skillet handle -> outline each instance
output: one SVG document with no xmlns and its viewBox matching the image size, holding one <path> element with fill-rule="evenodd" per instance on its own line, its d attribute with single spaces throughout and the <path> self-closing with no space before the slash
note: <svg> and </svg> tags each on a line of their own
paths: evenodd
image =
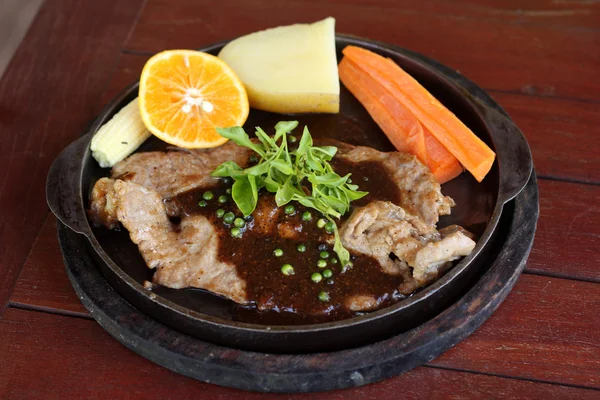
<svg viewBox="0 0 600 400">
<path fill-rule="evenodd" d="M 500 191 L 498 199 L 500 202 L 505 203 L 511 200 L 519 194 L 528 182 L 533 168 L 533 163 L 531 151 L 527 142 L 523 134 L 512 120 L 498 111 L 482 104 L 479 100 L 477 100 L 479 107 L 482 112 L 485 122 L 491 131 L 494 142 L 498 144 L 496 147 L 500 176 Z"/>
<path fill-rule="evenodd" d="M 72 143 L 64 149 L 53 163 L 49 170 L 46 183 L 46 197 L 47 203 L 50 209 L 61 222 L 77 233 L 85 234 L 86 230 L 84 225 L 87 218 L 82 204 L 81 193 L 81 181 L 82 179 L 81 160 L 89 145 L 89 135 L 84 135 Z"/>
</svg>

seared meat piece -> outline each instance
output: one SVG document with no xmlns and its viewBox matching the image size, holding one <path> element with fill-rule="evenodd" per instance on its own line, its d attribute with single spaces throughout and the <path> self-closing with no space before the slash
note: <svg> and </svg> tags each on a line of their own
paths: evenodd
<svg viewBox="0 0 600 400">
<path fill-rule="evenodd" d="M 203 190 L 214 188 L 224 194 L 224 188 L 209 174 L 224 161 L 231 160 L 243 167 L 248 166 L 249 150 L 230 142 L 218 148 L 192 151 L 182 150 L 135 154 L 113 167 L 111 178 L 102 178 L 96 184 L 92 192 L 89 216 L 95 222 L 114 229 L 120 222 L 128 230 L 149 268 L 156 269 L 152 282 L 171 288 L 193 287 L 206 289 L 242 304 L 253 302 L 259 309 L 301 309 L 306 285 L 312 285 L 309 277 L 299 276 L 302 269 L 314 270 L 314 255 L 300 256 L 294 243 L 325 243 L 331 238 L 313 225 L 304 225 L 298 214 L 295 218 L 283 214 L 281 209 L 276 207 L 273 195 L 261 194 L 246 237 L 232 239 L 227 226 L 214 217 L 215 202 L 202 211 L 185 207 L 198 204 L 196 189 Z M 384 153 L 373 149 L 336 142 L 338 157 L 354 163 L 367 162 L 380 163 L 377 170 L 390 178 L 382 181 L 386 187 L 396 187 L 401 194 L 398 203 L 375 201 L 356 209 L 340 229 L 341 240 L 347 249 L 373 257 L 376 262 L 366 257 L 359 259 L 367 268 L 360 271 L 356 265 L 352 273 L 342 274 L 338 266 L 330 266 L 334 271 L 335 288 L 342 288 L 335 301 L 351 311 L 367 311 L 376 309 L 391 301 L 396 288 L 402 293 L 407 294 L 433 281 L 456 259 L 470 253 L 475 244 L 467 232 L 457 227 L 437 231 L 435 226 L 440 215 L 449 214 L 454 202 L 441 194 L 440 188 L 430 172 L 413 156 L 402 153 Z M 284 290 L 278 275 L 261 273 L 260 265 L 254 262 L 252 268 L 246 267 L 240 255 L 268 265 L 269 271 L 279 271 L 282 262 L 293 262 L 297 272 L 295 281 L 289 276 Z M 281 260 L 263 258 L 283 243 L 290 246 Z M 328 312 L 330 306 L 319 301 L 315 292 L 309 298 L 319 305 L 309 310 L 315 314 Z M 359 271 L 364 274 L 362 282 L 373 282 L 356 290 L 348 283 L 353 276 L 360 276 Z M 367 163 L 361 173 L 370 171 L 372 185 L 374 175 L 372 165 Z M 181 222 L 175 227 L 167 216 L 181 216 Z M 231 241 L 252 239 L 250 247 Z M 393 198 L 398 199 L 397 190 Z"/>
<path fill-rule="evenodd" d="M 401 201 L 399 205 L 409 213 L 420 218 L 416 223 L 423 222 L 428 225 L 435 225 L 438 221 L 440 215 L 449 215 L 454 202 L 451 198 L 442 195 L 441 188 L 427 167 L 418 161 L 416 157 L 407 153 L 397 152 L 381 152 L 370 147 L 354 146 L 339 142 L 334 142 L 338 149 L 336 157 L 340 157 L 356 163 L 367 161 L 380 162 L 388 171 L 391 181 L 396 184 L 400 191 Z"/>
<path fill-rule="evenodd" d="M 277 207 L 274 195 L 264 193 L 258 198 L 257 206 L 253 214 L 254 228 L 255 232 L 259 232 L 266 236 L 277 236 L 290 239 L 298 239 L 303 227 L 301 223 L 294 223 L 287 221 L 280 221 L 280 218 L 283 212 L 283 208 Z"/>
<path fill-rule="evenodd" d="M 207 187 L 214 186 L 219 180 L 210 176 L 211 172 L 224 161 L 234 161 L 244 168 L 247 165 L 251 150 L 237 145 L 230 141 L 217 148 L 194 150 L 175 149 L 165 152 L 156 152 L 136 153 L 115 165 L 111 172 L 111 177 L 133 182 L 158 192 L 163 199 L 169 199 L 181 193 L 200 187 Z"/>
<path fill-rule="evenodd" d="M 103 225 L 110 229 L 116 229 L 119 223 L 116 210 L 116 199 L 113 198 L 115 193 L 113 189 L 115 181 L 112 179 L 106 178 L 102 178 L 97 181 L 92 190 L 90 204 L 90 208 L 88 211 L 88 215 L 94 224 L 99 225 Z"/>
<path fill-rule="evenodd" d="M 346 248 L 368 255 L 376 259 L 387 274 L 404 277 L 404 283 L 400 289 L 402 293 L 409 294 L 417 288 L 423 286 L 436 279 L 453 260 L 468 255 L 473 249 L 476 243 L 461 229 L 446 229 L 444 237 L 433 227 L 423 223 L 420 218 L 410 214 L 400 207 L 388 202 L 375 201 L 364 207 L 357 209 L 340 229 L 340 236 L 343 243 Z"/>
<path fill-rule="evenodd" d="M 361 312 L 374 310 L 379 307 L 379 303 L 375 297 L 371 295 L 356 295 L 350 296 L 345 300 L 345 305 L 349 310 L 357 312 Z"/>
<path fill-rule="evenodd" d="M 254 225 L 256 230 L 265 235 L 272 235 L 276 234 L 278 219 L 282 212 L 281 208 L 277 207 L 274 196 L 269 196 L 263 195 L 259 196 L 256 208 L 253 214 L 254 216 Z"/>
<path fill-rule="evenodd" d="M 191 150 L 176 149 L 166 152 L 151 152 L 134 154 L 113 167 L 111 177 L 133 182 L 155 190 L 165 199 L 169 199 L 181 193 L 197 188 L 214 186 L 218 180 L 210 176 L 211 172 L 224 161 L 231 160 L 243 167 L 248 166 L 248 159 L 251 153 L 249 149 L 241 147 L 230 141 L 219 147 L 211 149 Z M 448 215 L 454 203 L 452 199 L 441 194 L 440 186 L 435 180 L 429 170 L 412 155 L 398 152 L 381 152 L 369 147 L 355 146 L 341 142 L 328 140 L 328 142 L 338 147 L 338 152 L 336 156 L 355 162 L 371 161 L 380 162 L 389 172 L 391 181 L 396 184 L 401 193 L 401 201 L 399 205 L 412 214 L 418 216 L 427 224 L 432 225 L 436 224 L 440 215 Z M 167 204 L 169 215 L 176 215 L 177 211 L 173 209 L 171 204 Z"/>
<path fill-rule="evenodd" d="M 91 213 L 95 213 L 97 221 L 110 223 L 116 219 L 129 231 L 131 240 L 138 245 L 141 254 L 149 268 L 156 269 L 152 282 L 175 289 L 190 287 L 202 288 L 221 295 L 243 304 L 247 302 L 246 283 L 239 277 L 235 266 L 220 261 L 218 257 L 218 237 L 211 223 L 203 215 L 194 215 L 183 219 L 176 231 L 168 219 L 161 196 L 155 191 L 134 183 L 120 180 L 113 181 L 105 178 L 99 184 L 108 190 L 104 192 L 94 189 L 91 202 Z M 108 208 L 106 199 L 111 199 Z"/>
<path fill-rule="evenodd" d="M 429 242 L 415 254 L 414 260 L 410 266 L 414 267 L 413 274 L 414 282 L 410 281 L 405 283 L 402 288 L 404 293 L 409 293 L 415 290 L 413 283 L 420 287 L 438 279 L 444 271 L 451 266 L 451 262 L 471 253 L 475 245 L 472 234 L 461 227 L 454 225 L 440 230 L 440 236 L 441 240 Z"/>
</svg>

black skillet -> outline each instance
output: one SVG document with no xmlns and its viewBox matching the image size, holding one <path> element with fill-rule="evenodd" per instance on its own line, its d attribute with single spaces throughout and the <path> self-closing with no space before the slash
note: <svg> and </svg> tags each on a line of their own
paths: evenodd
<svg viewBox="0 0 600 400">
<path fill-rule="evenodd" d="M 391 45 L 345 35 L 336 35 L 336 43 L 339 61 L 343 47 L 350 45 L 364 47 L 394 60 L 421 83 L 496 152 L 497 159 L 487 177 L 479 184 L 467 172 L 442 187 L 443 193 L 454 198 L 457 204 L 452 215 L 441 219 L 439 227 L 456 223 L 478 235 L 477 245 L 472 254 L 463 259 L 436 282 L 408 298 L 384 309 L 340 321 L 308 325 L 263 325 L 239 321 L 236 304 L 198 289 L 150 291 L 142 286 L 143 280 L 149 280 L 152 273 L 145 265 L 134 244 L 129 240 L 127 232 L 117 232 L 91 227 L 85 213 L 91 188 L 98 178 L 109 174 L 109 169 L 101 169 L 91 156 L 89 145 L 94 133 L 121 108 L 137 96 L 138 83 L 132 84 L 104 109 L 86 134 L 67 147 L 59 156 L 50 169 L 47 181 L 47 202 L 57 218 L 74 231 L 87 237 L 89 250 L 109 282 L 126 299 L 136 307 L 156 319 L 179 330 L 202 339 L 228 346 L 266 352 L 292 353 L 336 350 L 373 342 L 416 326 L 440 312 L 457 298 L 485 265 L 487 246 L 493 239 L 504 205 L 516 196 L 528 181 L 532 168 L 531 153 L 524 136 L 506 115 L 484 105 L 478 97 L 494 102 L 484 91 L 454 71 L 420 55 Z M 359 145 L 366 145 L 385 151 L 394 150 L 389 141 L 354 97 L 342 86 L 341 93 L 341 113 L 336 115 L 310 115 L 292 117 L 309 126 L 315 137 L 331 137 Z M 254 126 L 270 127 L 280 120 L 290 117 L 252 110 L 246 126 L 251 133 Z M 165 147 L 158 139 L 151 138 L 137 151 L 147 151 Z M 199 50 L 215 54 L 224 46 L 223 42 Z"/>
</svg>

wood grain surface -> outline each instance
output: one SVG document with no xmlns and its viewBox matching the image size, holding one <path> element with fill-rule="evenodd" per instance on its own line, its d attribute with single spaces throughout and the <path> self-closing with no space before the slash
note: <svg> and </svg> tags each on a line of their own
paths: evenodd
<svg viewBox="0 0 600 400">
<path fill-rule="evenodd" d="M 548 180 L 540 180 L 540 217 L 538 221 L 538 230 L 536 234 L 536 241 L 528 262 L 527 271 L 536 273 L 560 276 L 573 279 L 582 279 L 600 283 L 600 205 L 598 201 L 600 197 L 600 187 L 595 185 L 586 185 Z"/>
<path fill-rule="evenodd" d="M 431 363 L 433 365 L 485 372 L 507 376 L 512 376 L 596 388 L 600 388 L 600 332 L 597 328 L 600 324 L 600 284 L 524 274 L 520 279 L 506 301 L 496 314 L 466 341 L 462 342 Z"/>
<path fill-rule="evenodd" d="M 63 261 L 57 238 L 56 219 L 51 212 L 46 219 L 35 241 L 31 252 L 27 258 L 13 292 L 10 300 L 13 305 L 21 307 L 45 310 L 55 312 L 69 313 L 90 318 L 89 314 L 80 302 L 71 285 L 65 272 Z"/>
<path fill-rule="evenodd" d="M 330 0 L 231 0 L 225 3 L 206 0 L 107 0 L 103 1 L 47 0 L 42 7 L 0 83 L 0 244 L 0 398 L 269 398 L 362 399 L 395 398 L 598 398 L 600 394 L 600 251 L 600 157 L 600 79 L 600 2 L 584 0 L 464 1 Z M 539 180 L 541 212 L 535 242 L 526 271 L 502 306 L 475 334 L 429 364 L 392 379 L 359 388 L 328 393 L 292 396 L 254 394 L 197 382 L 157 366 L 126 349 L 102 330 L 80 303 L 66 276 L 56 237 L 55 220 L 45 205 L 44 184 L 48 167 L 62 148 L 81 134 L 106 102 L 137 78 L 148 55 L 167 48 L 194 48 L 275 25 L 316 20 L 331 15 L 337 18 L 337 31 L 389 42 L 424 54 L 458 70 L 490 93 L 518 124 L 530 143 Z"/>
<path fill-rule="evenodd" d="M 29 398 L 50 393 L 49 389 L 65 398 L 103 399 L 108 398 L 155 398 L 159 399 L 202 398 L 225 399 L 267 399 L 276 398 L 345 399 L 352 398 L 369 399 L 396 398 L 400 392 L 405 399 L 420 398 L 487 398 L 500 396 L 506 399 L 515 399 L 536 396 L 543 398 L 565 398 L 569 397 L 594 398 L 596 391 L 553 384 L 546 384 L 437 368 L 421 367 L 395 378 L 363 387 L 325 393 L 288 396 L 284 395 L 250 393 L 198 382 L 178 375 L 151 363 L 122 346 L 101 329 L 95 321 L 51 315 L 43 313 L 9 309 L 0 323 L 0 335 L 7 340 L 0 341 L 0 354 L 7 355 L 7 362 L 0 371 L 0 381 L 9 383 L 0 387 L 0 395 L 4 398 Z M 43 330 L 44 334 L 40 337 L 37 330 Z M 41 369 L 45 370 L 44 374 L 36 374 Z"/>
<path fill-rule="evenodd" d="M 93 111 L 118 60 L 119 51 L 131 28 L 141 6 L 141 1 L 112 0 L 101 2 L 53 1 L 42 6 L 24 41 L 18 50 L 0 82 L 0 170 L 4 171 L 0 179 L 0 241 L 4 249 L 0 253 L 0 272 L 3 282 L 0 286 L 0 314 L 6 303 L 15 279 L 48 212 L 45 197 L 45 182 L 48 169 L 54 159 L 63 148 L 80 134 L 94 117 Z"/>
</svg>

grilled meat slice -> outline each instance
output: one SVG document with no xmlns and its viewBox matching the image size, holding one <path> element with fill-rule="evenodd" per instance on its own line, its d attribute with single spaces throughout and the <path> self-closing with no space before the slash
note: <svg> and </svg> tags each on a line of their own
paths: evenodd
<svg viewBox="0 0 600 400">
<path fill-rule="evenodd" d="M 340 229 L 340 236 L 345 248 L 376 258 L 385 273 L 404 277 L 404 283 L 399 290 L 403 293 L 408 294 L 434 280 L 449 266 L 451 261 L 469 254 L 476 244 L 462 228 L 445 229 L 442 234 L 433 227 L 423 223 L 419 217 L 410 214 L 400 207 L 388 202 L 376 201 L 356 210 Z"/>
<path fill-rule="evenodd" d="M 161 196 L 155 191 L 132 182 L 104 178 L 96 184 L 107 191 L 93 189 L 91 203 L 91 209 L 97 221 L 110 223 L 117 219 L 129 231 L 131 240 L 136 244 L 148 267 L 156 270 L 152 282 L 171 288 L 179 289 L 189 287 L 202 288 L 231 299 L 242 304 L 247 302 L 246 282 L 239 277 L 235 266 L 220 261 L 218 257 L 218 247 L 219 239 L 212 224 L 203 215 L 195 215 L 184 218 L 175 230 L 167 216 Z M 105 206 L 109 203 L 105 200 L 110 198 L 110 207 Z"/>
<path fill-rule="evenodd" d="M 120 222 L 130 233 L 132 241 L 138 245 L 141 253 L 148 266 L 156 269 L 153 279 L 154 283 L 173 288 L 193 287 L 206 289 L 242 304 L 258 300 L 249 298 L 246 281 L 240 277 L 233 263 L 222 262 L 219 257 L 220 239 L 216 227 L 203 215 L 181 213 L 175 197 L 193 189 L 209 189 L 219 182 L 209 174 L 224 161 L 231 160 L 243 167 L 248 167 L 249 150 L 230 142 L 218 148 L 192 151 L 180 150 L 135 154 L 113 167 L 112 178 L 101 178 L 93 189 L 89 213 L 91 220 L 114 229 Z M 377 200 L 357 209 L 339 230 L 345 248 L 374 257 L 386 274 L 403 278 L 404 282 L 398 290 L 406 294 L 433 281 L 451 265 L 451 261 L 472 252 L 474 244 L 468 233 L 461 228 L 453 227 L 437 231 L 435 226 L 440 215 L 447 215 L 454 204 L 451 198 L 444 196 L 429 170 L 413 156 L 397 152 L 385 153 L 370 148 L 335 142 L 339 150 L 336 156 L 354 162 L 376 162 L 381 164 L 389 174 L 390 185 L 395 185 L 400 192 L 399 205 Z M 256 232 L 265 236 L 274 235 L 292 240 L 300 240 L 302 227 L 279 221 L 280 210 L 275 205 L 272 196 L 261 195 L 255 212 L 253 226 Z M 349 295 L 338 300 L 350 311 L 366 311 L 381 308 L 381 299 L 369 293 Z M 167 216 L 181 216 L 181 222 L 174 228 Z M 268 304 L 266 308 L 277 308 L 279 304 Z"/>
<path fill-rule="evenodd" d="M 376 310 L 380 305 L 379 301 L 377 300 L 375 296 L 367 294 L 357 295 L 349 296 L 345 301 L 345 306 L 350 310 L 356 312 L 360 312 Z"/>
<path fill-rule="evenodd" d="M 107 178 L 102 178 L 97 181 L 92 190 L 90 201 L 90 207 L 87 213 L 91 221 L 96 225 L 103 225 L 110 229 L 116 229 L 119 225 L 116 208 L 117 203 L 117 199 L 113 198 L 115 194 L 114 187 L 115 180 Z"/>
<path fill-rule="evenodd" d="M 111 177 L 133 182 L 155 190 L 165 199 L 169 199 L 181 193 L 197 188 L 208 188 L 217 184 L 217 179 L 210 176 L 211 172 L 224 161 L 230 160 L 236 162 L 243 168 L 247 166 L 251 151 L 230 141 L 222 146 L 212 149 L 190 150 L 175 149 L 167 152 L 157 152 L 137 153 L 115 165 L 112 170 Z M 419 216 L 423 222 L 429 225 L 436 225 L 440 215 L 449 215 L 454 202 L 450 197 L 442 195 L 440 186 L 426 167 L 410 154 L 397 152 L 381 152 L 370 147 L 356 146 L 337 141 L 327 140 L 323 143 L 333 144 L 338 147 L 337 157 L 346 159 L 353 162 L 373 161 L 382 163 L 389 173 L 392 182 L 396 184 L 401 194 L 401 201 L 399 205 L 413 215 Z M 177 215 L 177 211 L 172 209 L 167 203 L 169 215 Z"/>
<path fill-rule="evenodd" d="M 409 213 L 420 218 L 416 223 L 422 222 L 431 226 L 435 225 L 441 215 L 449 215 L 455 203 L 450 197 L 442 195 L 440 185 L 435 179 L 427 167 L 418 161 L 416 157 L 410 154 L 401 152 L 382 152 L 369 147 L 351 145 L 337 141 L 333 144 L 339 148 L 336 156 L 357 163 L 368 161 L 380 162 L 388 172 L 391 180 L 400 190 L 401 200 L 399 205 Z"/>
<path fill-rule="evenodd" d="M 420 287 L 424 286 L 436 280 L 451 266 L 453 261 L 468 255 L 472 252 L 476 244 L 473 239 L 473 235 L 460 226 L 452 225 L 439 231 L 440 236 L 440 240 L 430 241 L 414 255 L 414 259 L 410 265 L 413 269 L 413 275 L 414 281 L 409 281 L 404 284 L 402 288 L 404 293 L 409 293 Z M 416 287 L 412 286 L 416 283 Z"/>
<path fill-rule="evenodd" d="M 247 166 L 251 150 L 237 145 L 230 141 L 221 146 L 209 149 L 189 150 L 174 148 L 166 152 L 155 152 L 137 153 L 116 164 L 111 171 L 112 178 L 136 183 L 140 185 L 157 191 L 163 199 L 169 199 L 181 193 L 197 188 L 214 186 L 218 182 L 217 178 L 211 177 L 211 172 L 222 163 L 229 160 L 236 162 L 243 168 Z"/>
</svg>

